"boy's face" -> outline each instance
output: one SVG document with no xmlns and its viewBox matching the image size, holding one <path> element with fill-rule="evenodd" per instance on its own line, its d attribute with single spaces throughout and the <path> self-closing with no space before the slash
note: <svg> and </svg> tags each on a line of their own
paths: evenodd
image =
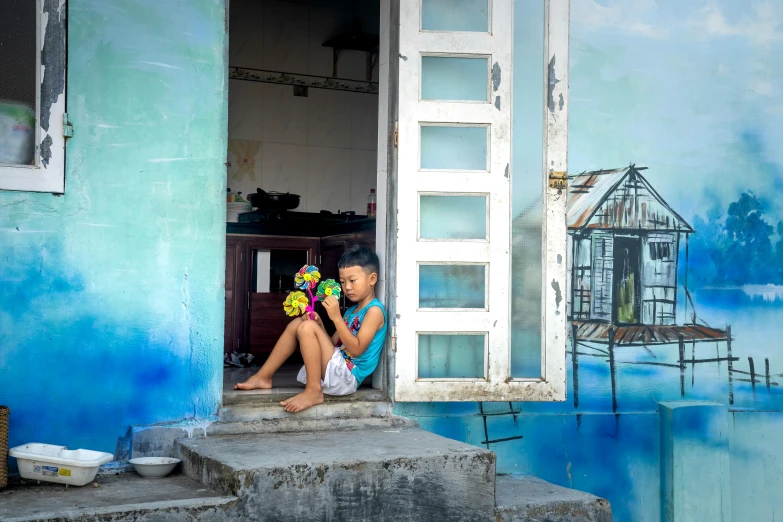
<svg viewBox="0 0 783 522">
<path fill-rule="evenodd" d="M 369 273 L 359 266 L 353 266 L 339 269 L 339 275 L 340 281 L 344 295 L 352 302 L 360 302 L 371 294 L 377 281 L 377 274 L 373 272 Z"/>
</svg>

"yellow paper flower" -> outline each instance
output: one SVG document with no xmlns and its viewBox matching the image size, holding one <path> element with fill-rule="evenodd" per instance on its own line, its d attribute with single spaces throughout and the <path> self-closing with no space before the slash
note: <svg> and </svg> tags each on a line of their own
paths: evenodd
<svg viewBox="0 0 783 522">
<path fill-rule="evenodd" d="M 299 291 L 289 293 L 284 303 L 284 310 L 288 316 L 294 317 L 304 313 L 309 303 L 308 299 L 304 293 Z"/>
</svg>

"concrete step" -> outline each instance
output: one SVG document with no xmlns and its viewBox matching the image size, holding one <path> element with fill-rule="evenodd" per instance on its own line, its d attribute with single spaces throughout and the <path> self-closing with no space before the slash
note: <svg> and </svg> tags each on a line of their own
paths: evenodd
<svg viewBox="0 0 783 522">
<path fill-rule="evenodd" d="M 393 414 L 391 404 L 386 401 L 356 400 L 328 401 L 297 414 L 287 413 L 279 404 L 280 397 L 276 397 L 274 402 L 264 400 L 254 404 L 242 403 L 221 408 L 218 422 L 204 422 L 169 425 L 137 426 L 132 429 L 131 458 L 150 456 L 175 456 L 175 441 L 179 439 L 248 434 L 293 433 L 323 431 L 351 431 L 365 429 L 396 429 L 418 426 L 415 421 Z"/>
<path fill-rule="evenodd" d="M 29 481 L 23 486 L 14 486 L 0 493 L 0 520 L 7 522 L 55 521 L 129 521 L 214 522 L 228 520 L 227 514 L 237 502 L 237 497 L 217 494 L 202 484 L 181 475 L 172 476 L 162 479 L 144 479 L 133 472 L 121 475 L 97 476 L 95 482 L 100 486 L 69 487 L 59 484 L 44 483 L 33 485 Z"/>
<path fill-rule="evenodd" d="M 351 401 L 325 401 L 324 403 L 295 414 L 287 412 L 280 406 L 279 398 L 273 402 L 260 402 L 253 404 L 242 403 L 225 406 L 219 412 L 220 420 L 224 422 L 242 422 L 264 420 L 313 419 L 358 418 L 387 417 L 392 415 L 392 406 L 390 402 L 384 401 L 357 400 Z"/>
<path fill-rule="evenodd" d="M 323 431 L 338 431 L 342 432 L 369 429 L 397 429 L 411 427 L 418 427 L 416 421 L 396 416 L 389 416 L 385 417 L 355 417 L 321 419 L 317 418 L 303 419 L 290 418 L 278 419 L 264 419 L 255 421 L 235 422 L 220 422 L 210 425 L 207 429 L 207 437 L 239 435 L 295 433 L 309 433 Z"/>
<path fill-rule="evenodd" d="M 497 476 L 496 483 L 496 522 L 612 522 L 611 508 L 608 501 L 587 493 L 555 485 L 537 478 L 524 475 Z"/>
<path fill-rule="evenodd" d="M 183 461 L 183 472 L 224 494 L 236 496 L 240 499 L 233 512 L 236 520 L 249 519 L 274 521 L 319 520 L 352 521 L 492 520 L 494 511 L 495 457 L 492 452 L 445 438 L 414 428 L 407 427 L 393 430 L 364 429 L 347 433 L 339 431 L 184 439 L 177 442 L 179 456 Z"/>
<path fill-rule="evenodd" d="M 290 397 L 303 391 L 304 387 L 300 385 L 296 386 L 282 387 L 264 390 L 237 391 L 232 389 L 224 390 L 223 397 L 223 406 L 247 405 L 251 406 L 267 404 L 278 404 L 280 400 Z M 386 400 L 386 395 L 383 391 L 370 388 L 361 388 L 356 392 L 347 396 L 325 396 L 325 404 L 336 403 L 345 403 L 367 401 L 382 401 Z"/>
</svg>

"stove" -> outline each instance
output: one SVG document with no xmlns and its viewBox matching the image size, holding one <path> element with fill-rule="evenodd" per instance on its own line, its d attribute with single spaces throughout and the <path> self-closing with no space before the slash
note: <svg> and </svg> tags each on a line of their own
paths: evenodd
<svg viewBox="0 0 783 522">
<path fill-rule="evenodd" d="M 238 223 L 273 224 L 290 224 L 294 225 L 299 224 L 318 223 L 322 225 L 327 225 L 351 222 L 367 219 L 366 215 L 358 215 L 353 212 L 343 212 L 335 214 L 329 211 L 322 211 L 318 213 L 284 211 L 278 210 L 267 210 L 257 209 L 251 212 L 239 214 L 238 219 Z"/>
</svg>

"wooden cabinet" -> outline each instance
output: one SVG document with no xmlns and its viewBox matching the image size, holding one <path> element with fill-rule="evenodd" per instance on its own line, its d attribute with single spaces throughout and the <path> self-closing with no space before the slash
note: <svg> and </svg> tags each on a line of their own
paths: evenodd
<svg viewBox="0 0 783 522">
<path fill-rule="evenodd" d="M 291 319 L 283 312 L 283 303 L 288 293 L 294 289 L 293 277 L 297 270 L 307 263 L 319 266 L 323 279 L 339 279 L 337 263 L 345 250 L 355 244 L 363 244 L 375 249 L 375 231 L 316 238 L 239 235 L 228 235 L 226 243 L 225 320 L 224 349 L 226 353 L 236 352 L 249 353 L 262 360 L 269 353 Z M 344 311 L 347 303 L 342 297 L 341 307 Z M 325 316 L 319 303 L 317 310 Z M 333 330 L 332 325 L 327 321 L 327 325 Z"/>
<path fill-rule="evenodd" d="M 246 243 L 246 255 L 251 264 L 248 271 L 249 279 L 246 286 L 248 294 L 247 337 L 247 351 L 257 356 L 270 353 L 276 342 L 291 320 L 283 311 L 283 304 L 289 292 L 294 290 L 294 274 L 304 265 L 317 263 L 319 246 L 319 238 L 289 238 L 265 237 L 248 239 Z"/>
<path fill-rule="evenodd" d="M 226 242 L 226 266 L 225 289 L 225 316 L 224 339 L 224 352 L 229 353 L 240 350 L 244 336 L 243 328 L 244 318 L 244 301 L 243 297 L 244 279 L 244 266 L 243 244 L 241 240 L 228 236 Z"/>
</svg>

